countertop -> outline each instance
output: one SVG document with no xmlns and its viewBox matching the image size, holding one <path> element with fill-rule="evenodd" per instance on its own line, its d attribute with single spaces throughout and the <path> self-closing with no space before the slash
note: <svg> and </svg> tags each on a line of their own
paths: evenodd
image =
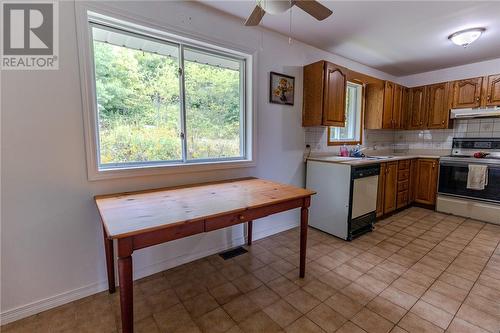
<svg viewBox="0 0 500 333">
<path fill-rule="evenodd" d="M 394 161 L 422 158 L 434 159 L 438 159 L 441 157 L 438 155 L 386 155 L 380 156 L 374 155 L 370 155 L 371 158 L 339 157 L 341 156 L 311 156 L 307 158 L 308 160 L 315 161 L 348 165 L 363 165 L 376 164 Z"/>
</svg>

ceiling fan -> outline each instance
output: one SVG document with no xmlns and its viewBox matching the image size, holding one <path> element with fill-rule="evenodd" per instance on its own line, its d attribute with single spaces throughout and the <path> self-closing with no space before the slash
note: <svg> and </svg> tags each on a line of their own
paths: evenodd
<svg viewBox="0 0 500 333">
<path fill-rule="evenodd" d="M 333 12 L 329 9 L 318 2 L 314 0 L 257 0 L 257 3 L 253 11 L 244 24 L 247 26 L 254 26 L 258 25 L 266 13 L 273 14 L 277 14 L 285 12 L 295 5 L 318 20 L 323 20 L 330 16 Z"/>
</svg>

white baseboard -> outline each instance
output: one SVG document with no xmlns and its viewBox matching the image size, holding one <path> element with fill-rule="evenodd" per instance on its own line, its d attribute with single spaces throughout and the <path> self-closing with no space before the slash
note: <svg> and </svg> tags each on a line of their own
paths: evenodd
<svg viewBox="0 0 500 333">
<path fill-rule="evenodd" d="M 5 311 L 0 314 L 0 325 L 4 325 L 9 323 L 65 304 L 107 290 L 108 287 L 107 280 L 104 280 L 62 293 Z M 134 270 L 134 277 L 137 279 L 157 273 L 173 267 L 205 257 L 245 243 L 245 236 L 240 236 L 230 240 L 224 244 L 194 254 L 184 255 L 160 261 L 144 267 Z M 253 239 L 256 240 L 287 230 L 297 226 L 298 222 L 293 222 L 267 228 L 253 233 Z"/>
</svg>

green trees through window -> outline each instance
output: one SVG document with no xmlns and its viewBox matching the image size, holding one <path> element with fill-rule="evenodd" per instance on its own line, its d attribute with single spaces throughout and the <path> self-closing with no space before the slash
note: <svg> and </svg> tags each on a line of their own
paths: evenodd
<svg viewBox="0 0 500 333">
<path fill-rule="evenodd" d="M 242 80 L 243 62 L 238 59 L 231 59 L 185 47 L 181 58 L 179 45 L 160 42 L 110 30 L 93 27 L 93 44 L 98 121 L 99 156 L 101 166 L 163 162 L 180 162 L 199 159 L 214 159 L 242 157 L 244 132 L 242 128 L 243 106 Z M 179 59 L 184 59 L 184 77 L 180 79 L 182 63 Z"/>
</svg>

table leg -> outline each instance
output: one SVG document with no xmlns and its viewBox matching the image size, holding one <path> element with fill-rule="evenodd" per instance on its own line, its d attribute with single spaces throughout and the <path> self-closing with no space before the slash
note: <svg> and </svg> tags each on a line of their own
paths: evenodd
<svg viewBox="0 0 500 333">
<path fill-rule="evenodd" d="M 253 221 L 248 221 L 247 226 L 247 244 L 249 247 L 252 243 L 252 227 Z"/>
<path fill-rule="evenodd" d="M 119 253 L 118 266 L 119 274 L 121 314 L 122 328 L 123 333 L 133 333 L 133 286 L 132 263 L 132 250 L 126 239 L 122 244 L 122 239 L 120 239 L 118 244 L 119 248 L 118 253 Z"/>
<path fill-rule="evenodd" d="M 300 262 L 299 277 L 303 278 L 305 275 L 306 250 L 307 244 L 308 217 L 308 208 L 306 207 L 302 207 L 301 210 L 301 214 L 300 237 Z"/>
<path fill-rule="evenodd" d="M 108 284 L 108 289 L 111 294 L 115 292 L 115 278 L 114 259 L 113 239 L 108 239 L 107 233 L 103 225 L 104 244 L 107 270 Z"/>
</svg>

